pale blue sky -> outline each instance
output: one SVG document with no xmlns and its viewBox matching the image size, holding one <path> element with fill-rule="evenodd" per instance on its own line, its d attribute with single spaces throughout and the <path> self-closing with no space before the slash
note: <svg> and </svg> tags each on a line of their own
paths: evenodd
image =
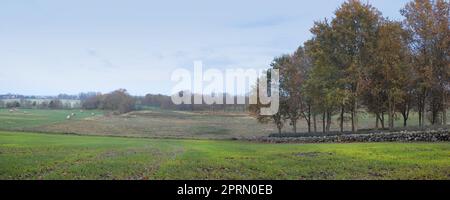
<svg viewBox="0 0 450 200">
<path fill-rule="evenodd" d="M 11 93 L 53 95 L 61 93 L 76 94 L 83 91 L 97 91 L 106 92 L 119 88 L 126 88 L 131 94 L 142 95 L 148 93 L 169 93 L 173 84 L 170 80 L 170 73 L 177 68 L 192 68 L 193 60 L 202 60 L 206 68 L 266 68 L 274 56 L 292 52 L 305 41 L 310 38 L 309 30 L 315 20 L 321 20 L 326 17 L 330 18 L 343 0 L 274 0 L 270 1 L 254 0 L 226 0 L 221 1 L 205 0 L 185 1 L 94 0 L 0 0 L 0 93 Z M 370 0 L 385 16 L 395 19 L 402 19 L 399 10 L 406 4 L 407 0 Z"/>
</svg>

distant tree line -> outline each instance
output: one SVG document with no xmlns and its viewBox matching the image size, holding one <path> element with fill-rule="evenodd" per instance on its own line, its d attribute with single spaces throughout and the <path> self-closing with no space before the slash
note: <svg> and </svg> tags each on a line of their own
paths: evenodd
<svg viewBox="0 0 450 200">
<path fill-rule="evenodd" d="M 202 104 L 185 104 L 177 105 L 172 102 L 171 96 L 159 94 L 148 94 L 144 96 L 130 96 L 125 89 L 120 89 L 107 94 L 95 93 L 90 93 L 82 102 L 82 108 L 87 109 L 100 109 L 117 111 L 119 114 L 129 112 L 133 110 L 141 110 L 146 109 L 149 107 L 155 107 L 163 109 L 168 109 L 186 111 L 207 111 L 216 112 L 220 111 L 227 112 L 248 112 L 248 96 L 233 96 L 235 102 L 237 102 L 238 97 L 244 99 L 246 103 L 242 104 L 213 104 L 209 105 L 202 100 Z M 203 99 L 205 95 L 195 94 L 191 95 L 192 103 L 196 95 Z M 227 94 L 223 94 L 223 102 L 226 102 Z"/>
<path fill-rule="evenodd" d="M 259 109 L 264 105 L 253 105 L 250 109 L 260 122 L 272 122 L 277 125 L 280 133 L 285 122 L 289 122 L 295 133 L 297 121 L 302 118 L 308 126 L 308 132 L 318 132 L 318 117 L 322 122 L 322 132 L 328 132 L 332 123 L 332 116 L 338 115 L 340 131 L 344 131 L 344 121 L 350 121 L 353 133 L 358 130 L 358 112 L 362 109 L 374 115 L 376 120 L 376 127 L 394 129 L 394 119 L 400 115 L 403 119 L 403 126 L 407 126 L 411 110 L 419 114 L 418 125 L 423 127 L 426 119 L 433 125 L 447 124 L 448 94 L 450 90 L 450 58 L 449 54 L 450 46 L 449 15 L 450 9 L 449 0 L 416 0 L 409 3 L 400 11 L 406 20 L 399 22 L 384 18 L 379 11 L 368 3 L 362 3 L 357 0 L 349 0 L 340 6 L 331 20 L 317 21 L 311 29 L 313 37 L 295 52 L 275 58 L 271 64 L 271 68 L 280 70 L 280 112 L 272 116 L 259 116 Z"/>
<path fill-rule="evenodd" d="M 159 94 L 148 94 L 144 96 L 132 96 L 124 89 L 119 89 L 112 92 L 104 94 L 97 92 L 91 92 L 81 93 L 78 95 L 69 95 L 63 94 L 53 97 L 47 97 L 48 99 L 31 99 L 32 96 L 14 95 L 8 95 L 8 98 L 22 97 L 23 99 L 10 101 L 12 100 L 10 99 L 4 101 L 0 100 L 0 108 L 26 108 L 49 109 L 71 109 L 75 108 L 108 110 L 120 114 L 129 112 L 135 110 L 147 109 L 149 107 L 155 107 L 163 109 L 168 109 L 186 111 L 209 111 L 214 112 L 218 111 L 229 112 L 248 112 L 248 96 L 233 96 L 234 101 L 237 102 L 238 98 L 244 99 L 245 103 L 243 104 L 215 104 L 209 105 L 203 101 L 202 104 L 185 104 L 177 105 L 172 102 L 171 96 Z M 73 105 L 68 101 L 64 100 L 78 99 L 81 101 L 81 105 Z M 199 94 L 191 94 L 192 101 L 197 96 L 204 97 Z M 223 94 L 223 102 L 226 102 L 226 99 L 228 94 Z"/>
<path fill-rule="evenodd" d="M 223 103 L 217 104 L 219 103 L 207 104 L 203 99 L 202 104 L 185 104 L 177 105 L 173 103 L 170 96 L 158 94 L 156 95 L 152 94 L 148 94 L 144 97 L 138 97 L 137 104 L 138 105 L 157 107 L 165 109 L 179 110 L 186 111 L 209 111 L 214 112 L 218 111 L 229 112 L 248 112 L 248 96 L 232 96 L 232 100 L 233 98 L 235 103 L 239 97 L 245 100 L 245 103 L 241 104 L 234 103 L 232 104 L 226 104 L 226 99 L 229 94 L 222 94 L 223 98 Z M 204 99 L 205 95 L 197 94 L 191 94 L 191 102 L 194 102 L 194 98 L 198 97 L 199 98 Z M 184 93 L 181 90 L 180 93 Z"/>
<path fill-rule="evenodd" d="M 19 100 L 8 101 L 6 102 L 0 99 L 0 108 L 9 108 L 7 109 L 14 108 L 37 109 L 71 109 L 76 107 L 80 107 L 77 105 L 75 105 L 69 102 L 64 102 L 58 99 L 48 100 L 44 100 L 40 101 L 31 99 L 21 99 Z"/>
</svg>

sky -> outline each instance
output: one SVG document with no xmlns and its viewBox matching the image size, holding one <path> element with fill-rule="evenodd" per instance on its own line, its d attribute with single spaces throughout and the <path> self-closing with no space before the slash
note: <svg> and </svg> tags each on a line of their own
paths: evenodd
<svg viewBox="0 0 450 200">
<path fill-rule="evenodd" d="M 222 70 L 234 68 L 247 68 L 258 69 L 267 68 L 274 57 L 293 52 L 312 36 L 309 31 L 315 21 L 330 17 L 344 0 L 225 0 L 220 1 L 206 0 L 175 1 L 171 0 L 158 1 L 142 0 L 0 0 L 0 94 L 12 93 L 30 95 L 56 95 L 61 93 L 76 94 L 89 91 L 108 92 L 120 88 L 124 88 L 134 95 L 144 95 L 148 93 L 169 94 L 176 83 L 169 80 L 173 71 L 180 68 L 192 69 L 194 61 L 201 60 L 205 69 L 212 68 Z M 385 17 L 398 20 L 402 19 L 399 10 L 409 1 L 405 0 L 373 0 L 368 1 L 381 11 Z"/>
</svg>

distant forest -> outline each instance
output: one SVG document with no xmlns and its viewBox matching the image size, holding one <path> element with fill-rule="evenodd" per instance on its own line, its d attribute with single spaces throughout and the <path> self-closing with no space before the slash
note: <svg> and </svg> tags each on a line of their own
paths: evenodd
<svg viewBox="0 0 450 200">
<path fill-rule="evenodd" d="M 235 101 L 236 103 L 238 98 L 244 98 L 246 103 L 241 105 L 236 104 L 228 105 L 223 105 L 215 104 L 209 105 L 205 103 L 197 105 L 186 104 L 176 105 L 171 101 L 171 96 L 159 94 L 148 94 L 144 96 L 133 96 L 128 93 L 126 89 L 119 89 L 112 92 L 103 94 L 99 92 L 91 92 L 81 93 L 78 95 L 72 95 L 62 94 L 55 96 L 30 96 L 15 94 L 0 95 L 0 108 L 27 108 L 50 109 L 97 109 L 114 111 L 119 114 L 129 112 L 133 110 L 142 110 L 151 107 L 156 108 L 189 111 L 210 111 L 214 112 L 219 111 L 248 112 L 248 96 L 234 96 Z M 224 102 L 228 94 L 224 94 Z M 195 98 L 193 94 L 191 98 Z"/>
</svg>

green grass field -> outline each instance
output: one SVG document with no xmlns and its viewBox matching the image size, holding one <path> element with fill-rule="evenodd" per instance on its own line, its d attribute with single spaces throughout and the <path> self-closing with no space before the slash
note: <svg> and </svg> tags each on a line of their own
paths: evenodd
<svg viewBox="0 0 450 200">
<path fill-rule="evenodd" d="M 101 111 L 86 111 L 80 112 L 80 110 L 54 110 L 32 109 L 20 109 L 11 113 L 8 109 L 0 109 L 0 129 L 3 130 L 7 129 L 16 130 L 22 130 L 41 126 L 70 121 L 75 121 L 86 118 L 91 117 L 93 112 L 96 115 L 101 115 L 104 113 Z M 66 117 L 72 113 L 76 114 L 71 120 L 67 120 Z"/>
<path fill-rule="evenodd" d="M 21 109 L 14 112 L 0 108 L 0 166 L 0 179 L 446 179 L 450 179 L 450 143 L 372 143 L 350 144 L 266 144 L 227 140 L 234 137 L 265 136 L 277 130 L 271 125 L 260 125 L 254 119 L 242 113 L 211 113 L 174 111 L 155 109 L 134 112 L 118 116 L 105 114 L 101 111 Z M 361 115 L 361 126 L 371 126 L 371 119 L 369 115 Z M 76 113 L 74 118 L 67 120 L 65 116 Z M 301 128 L 305 129 L 304 124 L 300 124 Z M 71 135 L 75 133 L 82 136 Z"/>
<path fill-rule="evenodd" d="M 0 179 L 296 179 L 450 179 L 450 143 L 375 143 L 353 144 L 262 144 L 233 141 L 207 140 L 182 140 L 109 137 L 42 134 L 9 132 L 0 132 Z"/>
</svg>

